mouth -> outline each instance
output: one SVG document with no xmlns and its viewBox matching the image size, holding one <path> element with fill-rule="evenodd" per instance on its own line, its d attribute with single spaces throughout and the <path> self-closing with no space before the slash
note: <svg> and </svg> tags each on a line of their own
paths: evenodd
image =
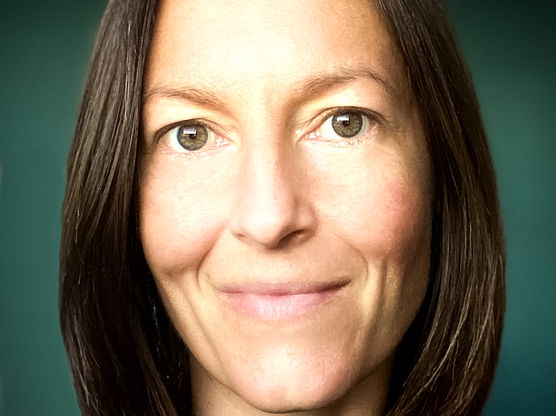
<svg viewBox="0 0 556 416">
<path fill-rule="evenodd" d="M 343 280 L 327 283 L 308 283 L 300 282 L 266 283 L 252 282 L 244 284 L 224 286 L 219 291 L 225 303 L 237 312 L 252 318 L 264 320 L 285 320 L 305 315 L 330 302 L 343 288 L 349 284 L 349 280 Z"/>
</svg>

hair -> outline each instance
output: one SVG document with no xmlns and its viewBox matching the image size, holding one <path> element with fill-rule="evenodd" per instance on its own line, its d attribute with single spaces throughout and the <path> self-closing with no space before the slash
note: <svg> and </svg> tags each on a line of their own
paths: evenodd
<svg viewBox="0 0 556 416">
<path fill-rule="evenodd" d="M 98 34 L 68 162 L 66 195 L 64 199 L 60 259 L 60 322 L 80 407 L 84 415 L 180 415 L 191 413 L 191 396 L 186 347 L 167 316 L 144 257 L 138 232 L 138 178 L 141 108 L 144 73 L 158 5 L 156 0 L 110 0 L 106 9 Z M 434 205 L 428 292 L 417 316 L 398 347 L 389 392 L 388 415 L 479 415 L 490 389 L 498 357 L 504 308 L 504 244 L 493 167 L 471 78 L 460 55 L 443 5 L 438 0 L 373 0 L 405 62 L 409 83 L 416 101 L 429 150 L 433 173 Z"/>
</svg>

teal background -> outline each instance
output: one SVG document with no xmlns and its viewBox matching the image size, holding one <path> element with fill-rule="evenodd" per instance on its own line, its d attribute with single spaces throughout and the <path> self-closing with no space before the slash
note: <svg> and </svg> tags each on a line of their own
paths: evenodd
<svg viewBox="0 0 556 416">
<path fill-rule="evenodd" d="M 99 0 L 77 1 L 51 0 L 46 2 L 37 0 L 3 5 L 0 13 L 0 233 L 0 415 L 77 415 L 78 411 L 60 334 L 57 316 L 57 272 L 61 201 L 63 196 L 65 163 L 94 36 L 105 2 Z M 448 6 L 464 54 L 472 70 L 482 108 L 497 171 L 508 248 L 507 291 L 507 311 L 501 358 L 493 390 L 483 415 L 556 415 L 555 387 L 556 365 L 556 166 L 556 134 L 556 37 L 553 23 L 556 18 L 556 9 L 552 2 L 449 0 Z"/>
</svg>

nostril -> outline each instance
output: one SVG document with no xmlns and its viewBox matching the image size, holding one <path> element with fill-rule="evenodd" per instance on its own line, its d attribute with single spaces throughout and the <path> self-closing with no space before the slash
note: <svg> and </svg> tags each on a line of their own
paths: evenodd
<svg viewBox="0 0 556 416">
<path fill-rule="evenodd" d="M 281 247 L 292 244 L 301 242 L 303 239 L 307 234 L 308 233 L 304 230 L 296 230 L 284 236 L 278 243 L 276 247 L 276 248 Z"/>
</svg>

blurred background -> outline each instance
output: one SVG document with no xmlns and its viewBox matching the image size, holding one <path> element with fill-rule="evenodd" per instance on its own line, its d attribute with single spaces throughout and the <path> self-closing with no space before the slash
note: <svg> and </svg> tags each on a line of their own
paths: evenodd
<svg viewBox="0 0 556 416">
<path fill-rule="evenodd" d="M 25 2 L 4 2 L 0 14 L 0 399 L 0 416 L 45 415 L 79 415 L 60 333 L 57 312 L 57 282 L 60 209 L 64 191 L 65 164 L 95 33 L 106 1 L 32 0 Z M 447 4 L 461 47 L 473 74 L 496 166 L 507 241 L 507 310 L 501 357 L 493 389 L 483 416 L 556 415 L 556 193 L 556 60 L 555 1 L 522 2 L 507 0 L 448 0 Z"/>
</svg>

